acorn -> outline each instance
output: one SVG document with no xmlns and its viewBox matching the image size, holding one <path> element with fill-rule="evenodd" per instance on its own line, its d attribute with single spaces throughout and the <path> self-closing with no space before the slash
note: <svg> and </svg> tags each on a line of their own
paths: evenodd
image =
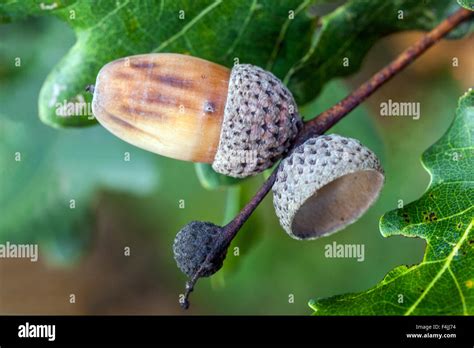
<svg viewBox="0 0 474 348">
<path fill-rule="evenodd" d="M 357 140 L 340 136 L 335 134 L 312 137 L 295 148 L 289 156 L 282 160 L 279 166 L 275 182 L 272 189 L 275 211 L 284 230 L 293 238 L 303 240 L 314 239 L 331 234 L 344 228 L 358 219 L 376 200 L 384 182 L 384 172 L 376 155 Z"/>
<path fill-rule="evenodd" d="M 239 64 L 230 69 L 199 58 L 178 54 L 161 53 L 139 55 L 118 59 L 105 65 L 98 74 L 95 86 L 89 88 L 93 93 L 92 110 L 98 121 L 113 134 L 134 145 L 152 152 L 177 159 L 196 162 L 211 163 L 214 170 L 222 174 L 235 177 L 244 177 L 257 174 L 273 165 L 286 152 L 302 126 L 302 122 L 292 95 L 279 79 L 269 72 L 250 64 Z"/>
</svg>

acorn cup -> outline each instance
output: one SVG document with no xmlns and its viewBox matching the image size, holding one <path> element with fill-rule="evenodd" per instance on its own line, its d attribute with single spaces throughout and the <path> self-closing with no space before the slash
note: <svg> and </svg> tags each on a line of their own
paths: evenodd
<svg viewBox="0 0 474 348">
<path fill-rule="evenodd" d="M 92 110 L 97 120 L 113 134 L 134 145 L 158 154 L 178 159 L 196 162 L 212 163 L 214 170 L 222 174 L 240 178 L 256 174 L 272 166 L 288 149 L 302 125 L 294 99 L 285 86 L 273 74 L 255 66 L 244 64 L 235 65 L 232 70 L 205 60 L 185 55 L 161 53 L 132 56 L 116 60 L 105 65 L 98 74 L 95 86 L 90 89 L 93 94 Z"/>
<path fill-rule="evenodd" d="M 290 236 L 296 239 L 305 240 L 314 239 L 334 233 L 344 228 L 358 219 L 371 205 L 376 200 L 384 182 L 384 172 L 376 155 L 357 140 L 333 134 L 310 138 L 294 149 L 290 156 L 282 160 L 278 170 L 273 190 L 274 207 L 281 225 Z"/>
</svg>

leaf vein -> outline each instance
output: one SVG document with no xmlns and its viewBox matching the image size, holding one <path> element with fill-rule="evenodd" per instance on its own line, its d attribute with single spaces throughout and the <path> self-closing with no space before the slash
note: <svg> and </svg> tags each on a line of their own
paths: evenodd
<svg viewBox="0 0 474 348">
<path fill-rule="evenodd" d="M 465 240 L 466 240 L 474 222 L 472 219 L 470 225 L 466 228 L 465 232 L 459 241 L 455 246 L 449 255 L 445 260 L 443 267 L 439 271 L 421 295 L 405 313 L 404 315 L 411 315 L 428 293 L 449 267 L 455 255 L 457 255 L 459 249 Z"/>
<path fill-rule="evenodd" d="M 186 33 L 190 29 L 210 12 L 222 3 L 223 0 L 216 0 L 216 1 L 204 9 L 188 23 L 178 32 L 163 42 L 156 48 L 151 52 L 159 52 L 170 44 L 178 39 Z"/>
</svg>

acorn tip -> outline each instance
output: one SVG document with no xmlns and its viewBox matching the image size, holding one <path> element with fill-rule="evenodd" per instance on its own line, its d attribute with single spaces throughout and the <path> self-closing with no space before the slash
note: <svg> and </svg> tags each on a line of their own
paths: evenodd
<svg viewBox="0 0 474 348">
<path fill-rule="evenodd" d="M 86 91 L 92 94 L 94 93 L 95 85 L 91 84 L 92 85 L 88 85 L 85 87 L 85 91 Z"/>
</svg>

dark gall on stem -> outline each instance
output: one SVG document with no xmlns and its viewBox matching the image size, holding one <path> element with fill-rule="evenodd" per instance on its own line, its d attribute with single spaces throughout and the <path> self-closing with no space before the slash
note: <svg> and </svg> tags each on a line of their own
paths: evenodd
<svg viewBox="0 0 474 348">
<path fill-rule="evenodd" d="M 192 221 L 181 229 L 178 233 L 174 241 L 173 249 L 176 262 L 181 271 L 191 278 L 195 276 L 199 271 L 199 277 L 206 277 L 211 275 L 218 271 L 222 266 L 225 255 L 216 255 L 209 260 L 206 260 L 207 256 L 213 251 L 218 235 L 223 231 L 221 227 L 208 222 Z"/>
<path fill-rule="evenodd" d="M 176 261 L 178 268 L 190 278 L 186 285 L 185 299 L 181 306 L 186 310 L 189 306 L 188 297 L 193 290 L 194 285 L 199 278 L 211 276 L 215 273 L 222 267 L 226 254 L 229 243 L 226 241 L 223 228 L 209 222 L 192 221 L 181 229 L 176 236 L 173 246 L 174 257 Z"/>
</svg>

